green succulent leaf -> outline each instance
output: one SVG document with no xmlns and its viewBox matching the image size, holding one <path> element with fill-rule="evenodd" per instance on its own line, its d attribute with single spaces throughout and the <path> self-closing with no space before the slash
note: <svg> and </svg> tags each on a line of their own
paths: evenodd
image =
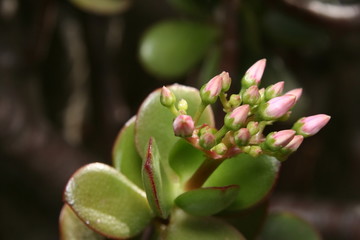
<svg viewBox="0 0 360 240">
<path fill-rule="evenodd" d="M 181 183 L 185 183 L 194 173 L 201 165 L 205 158 L 203 152 L 195 148 L 190 144 L 184 140 L 180 138 L 175 144 L 171 150 L 169 157 L 169 163 L 171 167 L 180 178 Z"/>
<path fill-rule="evenodd" d="M 66 186 L 64 194 L 64 199 L 69 206 L 75 211 L 79 218 L 96 231 L 110 238 L 128 238 L 139 234 L 147 225 L 153 216 L 146 199 L 145 193 L 122 174 L 115 169 L 107 165 L 100 163 L 93 163 L 80 168 L 70 179 Z"/>
<path fill-rule="evenodd" d="M 160 159 L 158 148 L 154 139 L 150 137 L 147 153 L 146 159 L 144 161 L 142 172 L 142 176 L 145 190 L 148 201 L 153 211 L 160 217 L 165 219 L 168 217 L 170 209 L 171 191 L 168 186 L 169 186 L 167 178 L 162 169 Z"/>
<path fill-rule="evenodd" d="M 281 240 L 305 240 L 303 239 L 310 240 L 320 240 L 321 238 L 318 233 L 313 227 L 303 220 L 296 216 L 290 213 L 284 212 L 278 213 L 273 213 L 269 215 L 266 221 L 262 232 L 259 239 L 262 240 L 274 240 L 272 239 Z"/>
<path fill-rule="evenodd" d="M 150 72 L 158 76 L 168 78 L 180 77 L 186 73 L 199 62 L 216 39 L 217 33 L 216 29 L 208 25 L 200 23 L 188 21 L 173 20 L 171 21 L 164 21 L 154 26 L 147 31 L 142 40 L 140 46 L 140 58 L 145 68 Z"/>
<path fill-rule="evenodd" d="M 229 186 L 219 187 L 203 188 L 192 190 L 184 193 L 179 196 L 175 199 L 175 203 L 181 208 L 188 213 L 197 216 L 209 216 L 217 213 L 221 211 L 227 207 L 235 200 L 237 196 L 240 188 L 236 185 L 231 185 Z"/>
<path fill-rule="evenodd" d="M 119 13 L 125 11 L 130 5 L 131 1 L 127 0 L 100 0 L 102 1 L 96 0 L 70 0 L 73 4 L 86 11 L 97 14 L 109 15 Z"/>
<path fill-rule="evenodd" d="M 116 169 L 122 173 L 130 180 L 138 186 L 138 187 L 143 188 L 141 173 L 142 165 L 142 160 L 137 151 L 135 145 L 135 139 L 134 135 L 135 133 L 134 127 L 135 129 L 135 121 L 136 117 L 134 116 L 128 121 L 120 131 L 114 144 L 112 154 L 113 161 L 113 165 Z"/>
<path fill-rule="evenodd" d="M 273 157 L 262 155 L 256 158 L 246 154 L 240 154 L 232 158 L 225 160 L 214 172 L 205 183 L 203 187 L 224 186 L 235 184 L 240 186 L 239 194 L 233 203 L 229 207 L 227 210 L 242 210 L 250 207 L 258 203 L 268 195 L 276 181 L 280 165 L 280 163 Z"/>
<path fill-rule="evenodd" d="M 68 205 L 65 204 L 61 210 L 59 222 L 60 222 L 60 239 L 63 240 L 103 240 L 106 238 L 105 237 L 97 233 L 92 230 L 81 221 L 71 209 Z"/>
<path fill-rule="evenodd" d="M 150 94 L 145 100 L 138 111 L 135 127 L 135 143 L 139 154 L 144 159 L 146 155 L 148 140 L 152 137 L 155 139 L 159 149 L 160 156 L 160 160 L 166 171 L 169 171 L 169 165 L 168 161 L 169 153 L 174 144 L 180 139 L 174 135 L 172 124 L 175 117 L 169 110 L 160 103 L 160 88 Z M 193 117 L 195 113 L 200 105 L 201 101 L 198 90 L 194 88 L 175 84 L 168 87 L 175 95 L 177 100 L 184 99 L 188 102 L 188 108 L 187 113 Z M 211 126 L 214 126 L 214 122 L 213 113 L 210 106 L 205 109 L 205 110 L 198 124 L 207 123 Z"/>
</svg>

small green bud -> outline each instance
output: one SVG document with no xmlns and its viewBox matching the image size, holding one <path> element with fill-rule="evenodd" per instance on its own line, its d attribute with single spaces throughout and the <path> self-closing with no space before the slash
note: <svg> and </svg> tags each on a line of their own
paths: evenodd
<svg viewBox="0 0 360 240">
<path fill-rule="evenodd" d="M 229 103 L 231 107 L 231 108 L 235 108 L 239 106 L 241 103 L 241 99 L 240 95 L 236 94 L 233 94 L 230 96 Z"/>
<path fill-rule="evenodd" d="M 238 131 L 234 132 L 234 139 L 237 146 L 244 146 L 248 144 L 251 136 L 249 130 L 246 128 L 240 128 Z"/>
<path fill-rule="evenodd" d="M 225 144 L 224 143 L 220 143 L 218 144 L 211 149 L 211 150 L 220 155 L 224 155 L 227 151 L 228 150 Z"/>
<path fill-rule="evenodd" d="M 185 99 L 181 99 L 178 103 L 178 109 L 182 114 L 186 114 L 186 112 L 188 108 L 188 104 L 186 100 Z"/>
<path fill-rule="evenodd" d="M 171 90 L 164 86 L 163 87 L 161 91 L 160 100 L 160 101 L 162 105 L 169 108 L 173 106 L 174 105 L 176 101 L 176 97 L 175 96 Z"/>
<path fill-rule="evenodd" d="M 214 135 L 215 134 L 213 134 L 209 132 L 206 132 L 200 136 L 199 141 L 199 145 L 203 148 L 207 150 L 209 150 L 213 147 L 214 147 L 216 143 L 216 139 Z"/>
<path fill-rule="evenodd" d="M 248 154 L 252 156 L 253 157 L 258 157 L 261 153 L 262 155 L 262 150 L 260 146 L 254 146 L 256 145 L 252 146 L 251 146 L 248 152 Z"/>
<path fill-rule="evenodd" d="M 247 129 L 248 129 L 251 136 L 252 136 L 258 133 L 260 129 L 259 124 L 259 123 L 254 121 L 250 121 L 247 125 Z"/>
<path fill-rule="evenodd" d="M 251 105 L 255 105 L 259 103 L 260 97 L 260 95 L 258 87 L 255 84 L 254 86 L 250 86 L 250 87 L 246 89 L 242 95 L 242 99 L 243 103 Z"/>
</svg>

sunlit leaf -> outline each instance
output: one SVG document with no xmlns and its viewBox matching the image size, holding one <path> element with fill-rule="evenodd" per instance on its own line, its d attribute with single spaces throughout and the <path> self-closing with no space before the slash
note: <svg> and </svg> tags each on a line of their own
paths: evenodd
<svg viewBox="0 0 360 240">
<path fill-rule="evenodd" d="M 93 163 L 80 168 L 71 178 L 67 184 L 64 194 L 64 198 L 66 202 L 76 213 L 83 221 L 93 229 L 102 234 L 112 238 L 126 238 L 134 236 L 141 232 L 149 222 L 152 217 L 152 213 L 146 199 L 145 193 L 122 174 L 115 169 L 107 165 L 100 163 Z"/>
<path fill-rule="evenodd" d="M 86 11 L 97 14 L 102 14 L 107 15 L 119 13 L 125 11 L 130 5 L 131 0 L 70 0 L 73 4 Z"/>
</svg>

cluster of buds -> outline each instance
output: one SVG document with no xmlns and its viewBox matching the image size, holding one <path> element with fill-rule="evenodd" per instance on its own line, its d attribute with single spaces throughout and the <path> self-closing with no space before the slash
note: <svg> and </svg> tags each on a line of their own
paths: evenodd
<svg viewBox="0 0 360 240">
<path fill-rule="evenodd" d="M 168 88 L 163 87 L 160 100 L 162 104 L 170 109 L 176 116 L 173 125 L 175 135 L 184 138 L 197 148 L 205 152 L 208 157 L 216 159 L 223 159 L 228 158 L 240 153 L 245 153 L 255 156 L 265 154 L 277 157 L 279 160 L 283 160 L 298 149 L 304 138 L 314 135 L 329 122 L 330 116 L 324 114 L 320 114 L 299 119 L 294 125 L 292 129 L 282 130 L 264 135 L 264 130 L 266 126 L 280 120 L 286 120 L 290 115 L 292 109 L 302 95 L 302 89 L 299 88 L 283 93 L 284 86 L 284 82 L 279 82 L 264 88 L 259 89 L 260 82 L 266 65 L 266 59 L 261 59 L 248 69 L 241 81 L 241 89 L 238 94 L 233 94 L 228 97 L 227 93 L 231 84 L 231 78 L 227 72 L 223 72 L 213 78 L 200 89 L 201 105 L 193 118 L 186 113 L 187 107 L 187 102 L 183 99 L 177 102 L 174 94 Z M 216 102 L 220 98 L 225 114 L 224 125 L 218 130 L 207 125 L 202 125 L 198 126 L 197 123 L 202 113 L 207 106 Z"/>
</svg>

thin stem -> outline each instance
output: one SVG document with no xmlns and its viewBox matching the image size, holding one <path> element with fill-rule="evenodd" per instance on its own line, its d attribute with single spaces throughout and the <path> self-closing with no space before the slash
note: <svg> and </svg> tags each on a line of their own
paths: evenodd
<svg viewBox="0 0 360 240">
<path fill-rule="evenodd" d="M 204 104 L 202 101 L 195 115 L 193 120 L 196 126 L 203 112 L 207 106 L 209 104 Z"/>
<path fill-rule="evenodd" d="M 215 134 L 216 142 L 219 142 L 222 137 L 228 132 L 228 129 L 225 125 Z"/>
<path fill-rule="evenodd" d="M 169 107 L 169 109 L 175 116 L 179 116 L 180 114 L 180 113 L 177 109 L 175 105 L 171 105 L 173 106 Z"/>
<path fill-rule="evenodd" d="M 231 109 L 229 108 L 231 108 L 229 103 L 227 99 L 226 98 L 226 94 L 222 92 L 219 97 L 220 97 L 220 100 L 226 112 L 227 111 Z"/>
<path fill-rule="evenodd" d="M 224 160 L 218 159 L 207 158 L 187 182 L 185 185 L 185 190 L 190 190 L 200 188 L 205 182 L 208 178 L 217 168 L 223 161 Z"/>
</svg>

